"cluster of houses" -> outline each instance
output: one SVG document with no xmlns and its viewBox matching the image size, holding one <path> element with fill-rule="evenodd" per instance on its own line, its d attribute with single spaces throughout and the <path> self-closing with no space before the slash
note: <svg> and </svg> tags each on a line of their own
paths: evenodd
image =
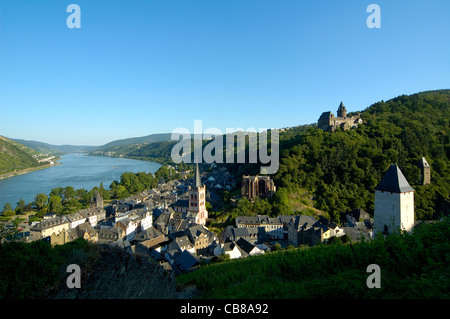
<svg viewBox="0 0 450 319">
<path fill-rule="evenodd" d="M 409 194 L 414 192 L 397 167 L 393 164 L 377 187 L 375 197 L 375 219 L 362 209 L 356 209 L 348 214 L 341 226 L 323 217 L 316 218 L 309 215 L 283 215 L 273 218 L 266 215 L 248 216 L 236 216 L 235 225 L 227 226 L 220 235 L 209 230 L 206 226 L 208 215 L 206 208 L 206 190 L 197 165 L 193 179 L 174 180 L 167 183 L 161 180 L 155 188 L 123 200 L 113 202 L 105 208 L 99 192 L 92 197 L 91 207 L 66 216 L 47 215 L 30 229 L 32 239 L 47 239 L 53 244 L 63 244 L 80 237 L 97 244 L 118 246 L 132 253 L 150 257 L 161 264 L 165 269 L 178 273 L 189 271 L 201 264 L 221 255 L 228 255 L 231 259 L 266 253 L 273 248 L 274 243 L 278 242 L 285 246 L 315 245 L 329 241 L 333 237 L 349 236 L 352 241 L 373 237 L 377 223 L 384 223 L 378 229 L 394 229 L 394 221 L 401 220 L 397 227 L 405 228 L 406 222 L 414 223 L 414 202 L 405 196 L 396 196 L 404 193 Z M 400 211 L 397 207 L 407 207 L 408 211 Z M 207 178 L 206 183 L 212 181 Z"/>
<path fill-rule="evenodd" d="M 243 239 L 255 244 L 264 244 L 269 247 L 275 241 L 284 241 L 285 245 L 290 245 L 296 247 L 303 245 L 314 246 L 320 243 L 324 243 L 333 237 L 341 237 L 347 234 L 352 241 L 359 241 L 361 237 L 368 238 L 372 238 L 372 227 L 373 221 L 367 213 L 360 209 L 357 209 L 346 215 L 347 221 L 343 227 L 323 217 L 317 219 L 309 215 L 281 215 L 275 218 L 271 218 L 267 215 L 247 216 L 240 216 L 236 217 L 236 225 L 227 227 L 222 234 L 221 238 L 223 242 L 237 242 Z M 264 246 L 259 247 L 264 250 Z"/>
<path fill-rule="evenodd" d="M 98 192 L 92 197 L 90 208 L 67 215 L 59 216 L 50 213 L 45 215 L 43 220 L 31 226 L 29 240 L 48 240 L 52 245 L 63 244 L 81 237 L 95 244 L 117 246 L 134 253 L 148 256 L 161 263 L 164 268 L 179 273 L 192 269 L 199 265 L 202 259 L 210 259 L 214 257 L 214 250 L 219 244 L 218 236 L 205 226 L 208 215 L 206 208 L 206 187 L 202 182 L 199 170 L 197 165 L 193 180 L 182 179 L 165 182 L 163 178 L 158 183 L 157 187 L 122 200 L 114 201 L 108 206 L 104 206 L 101 196 Z M 211 183 L 211 179 L 207 179 L 204 183 Z"/>
</svg>

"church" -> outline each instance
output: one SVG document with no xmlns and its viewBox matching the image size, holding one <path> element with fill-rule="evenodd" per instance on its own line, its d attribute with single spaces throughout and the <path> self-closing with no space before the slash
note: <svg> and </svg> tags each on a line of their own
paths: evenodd
<svg viewBox="0 0 450 319">
<path fill-rule="evenodd" d="M 200 173 L 198 163 L 196 163 L 194 179 L 194 184 L 189 191 L 188 210 L 186 215 L 186 219 L 191 222 L 196 224 L 205 225 L 208 217 L 208 212 L 206 209 L 206 186 L 201 183 Z"/>
<path fill-rule="evenodd" d="M 380 182 L 375 188 L 374 226 L 374 234 L 381 232 L 384 234 L 389 234 L 397 231 L 401 229 L 409 232 L 413 229 L 415 221 L 414 212 L 414 190 L 410 185 L 397 165 L 391 165 Z"/>
</svg>

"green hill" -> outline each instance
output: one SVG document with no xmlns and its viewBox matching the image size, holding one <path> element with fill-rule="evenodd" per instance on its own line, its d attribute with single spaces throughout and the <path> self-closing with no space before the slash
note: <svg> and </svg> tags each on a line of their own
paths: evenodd
<svg viewBox="0 0 450 319">
<path fill-rule="evenodd" d="M 4 174 L 29 168 L 36 167 L 43 165 L 31 156 L 37 154 L 37 152 L 21 144 L 1 136 L 0 137 L 0 174 Z"/>
<path fill-rule="evenodd" d="M 177 283 L 182 286 L 195 285 L 200 294 L 200 298 L 227 299 L 314 299 L 318 298 L 341 299 L 368 298 L 449 298 L 450 284 L 450 219 L 446 218 L 441 222 L 419 225 L 412 234 L 405 233 L 389 236 L 385 239 L 380 237 L 372 241 L 353 244 L 341 244 L 284 250 L 208 265 L 192 272 L 177 277 Z M 367 273 L 367 267 L 373 263 L 380 267 L 381 287 L 369 289 L 366 283 L 371 272 Z"/>
<path fill-rule="evenodd" d="M 117 157 L 118 156 L 142 160 L 153 161 L 163 163 L 171 162 L 170 158 L 172 146 L 176 144 L 176 142 L 171 140 L 171 133 L 162 133 L 160 134 L 154 134 L 142 137 L 129 138 L 110 142 L 93 150 L 91 150 L 90 155 L 97 155 L 104 156 L 104 155 Z"/>
<path fill-rule="evenodd" d="M 450 103 L 450 90 L 439 90 L 414 94 L 409 96 L 403 95 L 387 101 L 377 102 L 360 113 L 364 123 L 357 128 L 344 131 L 339 128 L 334 132 L 325 132 L 313 125 L 296 127 L 280 132 L 280 164 L 278 172 L 272 176 L 278 189 L 290 195 L 306 191 L 311 194 L 315 208 L 327 212 L 332 219 L 339 223 L 346 213 L 356 208 L 362 208 L 373 215 L 374 199 L 374 189 L 391 163 L 398 164 L 406 178 L 415 190 L 415 205 L 416 219 L 422 220 L 435 219 L 448 213 L 450 209 L 449 197 L 450 193 L 450 143 L 449 139 Z M 250 164 L 242 165 L 226 164 L 238 179 L 243 174 L 258 174 L 260 165 Z M 421 170 L 418 165 L 424 156 L 431 166 L 431 185 L 424 186 L 420 185 Z M 294 205 L 285 205 L 284 212 L 292 211 Z M 281 211 L 274 209 L 272 213 L 277 214 Z"/>
</svg>

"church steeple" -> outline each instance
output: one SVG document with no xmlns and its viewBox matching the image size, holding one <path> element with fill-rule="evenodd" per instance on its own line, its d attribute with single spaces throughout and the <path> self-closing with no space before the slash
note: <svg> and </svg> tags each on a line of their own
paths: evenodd
<svg viewBox="0 0 450 319">
<path fill-rule="evenodd" d="M 198 165 L 198 163 L 196 163 L 195 172 L 194 181 L 195 179 L 195 187 L 197 188 L 201 188 L 202 186 L 201 182 L 200 173 Z"/>
<path fill-rule="evenodd" d="M 186 217 L 187 220 L 194 223 L 199 224 L 205 225 L 206 221 L 208 217 L 208 212 L 206 209 L 206 186 L 201 184 L 200 172 L 197 161 L 195 166 L 194 179 L 194 186 L 189 192 L 189 206 L 188 211 Z"/>
</svg>

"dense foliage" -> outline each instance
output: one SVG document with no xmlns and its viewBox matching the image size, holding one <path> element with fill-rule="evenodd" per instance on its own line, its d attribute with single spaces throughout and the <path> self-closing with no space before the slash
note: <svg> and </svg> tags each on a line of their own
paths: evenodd
<svg viewBox="0 0 450 319">
<path fill-rule="evenodd" d="M 353 244 L 339 244 L 306 248 L 294 248 L 270 252 L 266 254 L 212 264 L 201 268 L 193 272 L 182 275 L 177 278 L 178 283 L 183 285 L 194 284 L 201 292 L 201 298 L 231 298 L 258 299 L 287 298 L 292 299 L 305 298 L 448 298 L 450 289 L 450 253 L 450 219 L 446 217 L 443 221 L 431 224 L 422 224 L 412 234 L 404 233 L 389 236 L 385 238 L 381 236 L 372 241 Z M 372 264 L 380 265 L 381 272 L 381 288 L 369 289 L 366 284 L 368 277 L 372 274 L 367 272 L 367 267 Z"/>
<path fill-rule="evenodd" d="M 0 245 L 0 299 L 6 298 L 11 299 L 34 298 L 42 298 L 53 287 L 57 285 L 68 275 L 66 271 L 67 265 L 73 263 L 82 264 L 86 263 L 89 259 L 94 259 L 97 254 L 97 246 L 89 243 L 80 238 L 67 244 L 53 247 L 47 242 L 41 241 L 37 241 L 30 243 L 26 243 L 14 241 L 5 243 Z"/>
<path fill-rule="evenodd" d="M 408 181 L 415 189 L 416 219 L 436 219 L 449 211 L 448 203 L 450 186 L 449 168 L 449 150 L 450 89 L 397 97 L 389 101 L 376 103 L 365 110 L 361 114 L 364 124 L 355 129 L 343 131 L 339 128 L 334 132 L 325 132 L 315 127 L 291 129 L 280 135 L 280 167 L 274 179 L 278 187 L 286 188 L 292 191 L 299 188 L 307 189 L 315 193 L 316 207 L 327 212 L 336 222 L 345 213 L 355 208 L 362 208 L 373 214 L 374 198 L 374 188 L 381 179 L 390 164 L 397 163 Z M 420 186 L 421 171 L 418 165 L 424 156 L 432 167 L 430 186 Z"/>
</svg>

